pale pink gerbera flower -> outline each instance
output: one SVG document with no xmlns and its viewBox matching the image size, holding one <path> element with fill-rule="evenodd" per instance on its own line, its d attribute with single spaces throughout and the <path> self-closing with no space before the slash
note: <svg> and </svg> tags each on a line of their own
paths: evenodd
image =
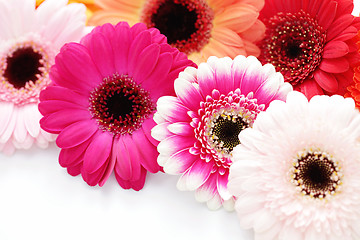
<svg viewBox="0 0 360 240">
<path fill-rule="evenodd" d="M 360 56 L 357 50 L 355 37 L 360 29 L 360 18 L 351 15 L 353 8 L 353 0 L 288 0 L 284 1 L 276 0 L 265 0 L 265 5 L 261 12 L 259 17 L 267 27 L 265 37 L 259 44 L 261 50 L 261 54 L 259 58 L 263 63 L 270 63 L 274 65 L 277 71 L 281 72 L 284 76 L 285 80 L 293 85 L 294 89 L 302 92 L 310 99 L 312 96 L 325 94 L 330 95 L 337 94 L 344 95 L 346 91 L 346 87 L 351 83 L 354 72 L 353 67 L 358 63 Z"/>
<path fill-rule="evenodd" d="M 161 95 L 174 95 L 173 83 L 179 72 L 188 66 L 195 66 L 185 55 L 166 43 L 166 38 L 155 29 L 147 29 L 145 24 L 136 24 L 131 28 L 124 21 L 115 26 L 108 24 L 96 28 L 89 34 L 82 39 L 80 44 L 74 43 L 66 44 L 57 56 L 55 64 L 51 69 L 50 76 L 57 86 L 50 86 L 41 93 L 39 109 L 44 116 L 40 122 L 42 129 L 52 133 L 59 133 L 56 143 L 62 149 L 59 158 L 60 165 L 66 168 L 71 175 L 77 175 L 81 173 L 84 180 L 90 185 L 103 185 L 114 170 L 117 181 L 123 188 L 139 190 L 143 187 L 147 170 L 153 173 L 160 171 L 160 167 L 156 161 L 158 155 L 156 148 L 157 142 L 150 135 L 150 130 L 155 124 L 152 117 L 156 107 L 156 101 Z"/>
<path fill-rule="evenodd" d="M 239 138 L 242 144 L 236 147 L 233 152 L 233 164 L 230 168 L 229 182 L 228 186 L 231 193 L 237 198 L 235 206 L 242 228 L 254 228 L 255 234 L 255 239 L 272 240 L 315 240 L 322 239 L 331 240 L 342 239 L 351 240 L 360 239 L 360 151 L 359 147 L 360 127 L 360 116 L 352 99 L 339 96 L 315 96 L 308 102 L 307 98 L 301 93 L 295 91 L 288 94 L 286 102 L 278 101 L 272 102 L 266 111 L 259 114 L 252 129 L 246 129 L 240 133 Z"/>
<path fill-rule="evenodd" d="M 287 93 L 292 90 L 291 84 L 284 83 L 282 75 L 276 72 L 273 66 L 269 64 L 264 66 L 254 57 L 239 56 L 234 59 L 210 57 L 207 62 L 200 64 L 198 69 L 190 67 L 183 72 L 179 74 L 179 78 L 175 81 L 175 90 L 177 97 L 169 96 L 161 97 L 158 101 L 157 113 L 153 116 L 158 125 L 152 129 L 152 136 L 160 142 L 158 146 L 159 155 L 158 162 L 163 167 L 165 172 L 171 174 L 182 174 L 177 185 L 180 190 L 196 190 L 196 200 L 206 202 L 210 209 L 217 209 L 222 205 L 229 210 L 233 208 L 234 199 L 228 192 L 227 187 L 229 168 L 232 163 L 231 158 L 233 148 L 239 144 L 238 135 L 244 128 L 251 127 L 258 113 L 266 109 L 271 101 L 275 99 L 285 99 Z"/>
<path fill-rule="evenodd" d="M 0 0 L 0 113 L 0 151 L 10 154 L 17 148 L 30 148 L 34 143 L 43 148 L 48 146 L 48 142 L 54 140 L 53 136 L 40 129 L 39 121 L 41 117 L 37 107 L 39 100 L 39 92 L 50 84 L 49 73 L 50 66 L 54 63 L 54 59 L 61 46 L 66 42 L 79 40 L 84 33 L 86 16 L 83 4 L 73 4 L 67 5 L 67 0 L 47 0 L 35 10 L 35 0 Z"/>
</svg>

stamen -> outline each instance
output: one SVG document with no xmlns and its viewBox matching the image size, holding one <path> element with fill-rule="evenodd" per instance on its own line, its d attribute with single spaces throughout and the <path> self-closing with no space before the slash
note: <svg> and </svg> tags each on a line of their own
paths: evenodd
<svg viewBox="0 0 360 240">
<path fill-rule="evenodd" d="M 133 81 L 133 79 L 127 75 L 121 75 L 115 74 L 111 77 L 105 78 L 99 86 L 91 92 L 89 101 L 90 103 L 89 109 L 92 115 L 96 120 L 103 131 L 107 131 L 115 135 L 131 134 L 136 130 L 140 128 L 142 124 L 155 110 L 155 105 L 151 100 L 149 93 L 143 89 Z"/>
</svg>

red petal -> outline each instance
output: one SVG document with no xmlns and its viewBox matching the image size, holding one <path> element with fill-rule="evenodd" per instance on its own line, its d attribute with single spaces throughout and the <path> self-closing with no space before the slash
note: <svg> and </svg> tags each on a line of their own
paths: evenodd
<svg viewBox="0 0 360 240">
<path fill-rule="evenodd" d="M 328 92 L 334 93 L 333 92 L 337 91 L 338 87 L 338 83 L 336 77 L 332 74 L 330 74 L 320 70 L 318 70 L 314 72 L 314 78 L 321 88 Z"/>
<path fill-rule="evenodd" d="M 349 68 L 349 64 L 348 60 L 344 57 L 340 57 L 342 58 L 330 59 L 323 59 L 319 67 L 322 70 L 329 73 L 339 73 L 346 72 Z"/>
<path fill-rule="evenodd" d="M 336 58 L 341 57 L 345 55 L 349 52 L 349 46 L 345 43 L 341 41 L 332 41 L 328 43 L 327 43 L 324 48 L 323 58 Z"/>
</svg>

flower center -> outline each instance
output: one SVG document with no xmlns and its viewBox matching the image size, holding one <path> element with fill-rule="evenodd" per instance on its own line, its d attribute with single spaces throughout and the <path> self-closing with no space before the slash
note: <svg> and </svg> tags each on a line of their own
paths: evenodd
<svg viewBox="0 0 360 240">
<path fill-rule="evenodd" d="M 166 36 L 169 44 L 188 54 L 201 50 L 208 42 L 211 36 L 210 32 L 212 28 L 213 13 L 212 9 L 208 6 L 204 0 L 149 0 L 145 6 L 141 17 L 141 21 L 147 24 L 148 27 L 154 27 L 160 30 L 160 32 Z"/>
<path fill-rule="evenodd" d="M 262 51 L 260 59 L 263 63 L 270 63 L 274 65 L 277 71 L 281 72 L 284 76 L 286 81 L 290 82 L 293 85 L 303 82 L 307 77 L 311 77 L 313 72 L 320 64 L 326 37 L 324 29 L 308 14 L 302 10 L 296 13 L 283 13 L 281 12 L 269 19 L 265 20 L 265 23 L 268 27 L 266 31 L 266 36 L 260 44 L 260 47 Z"/>
<path fill-rule="evenodd" d="M 333 195 L 338 191 L 341 184 L 341 177 L 342 175 L 340 170 L 339 163 L 334 160 L 332 156 L 325 152 L 318 149 L 313 150 L 312 149 L 299 152 L 293 161 L 293 166 L 290 171 L 292 177 L 292 181 L 302 194 L 318 199 L 322 199 L 331 195 Z"/>
<path fill-rule="evenodd" d="M 18 89 L 25 87 L 26 83 L 30 81 L 34 82 L 38 79 L 38 75 L 42 73 L 39 68 L 44 65 L 39 61 L 42 59 L 42 55 L 39 53 L 34 51 L 34 49 L 30 47 L 26 47 L 24 48 L 20 48 L 15 51 L 12 55 L 7 57 L 6 62 L 7 62 L 7 66 L 4 73 L 4 77 L 7 78 L 8 82 Z"/>
<path fill-rule="evenodd" d="M 239 89 L 233 90 L 226 95 L 221 93 L 217 90 L 213 90 L 212 95 L 206 97 L 206 100 L 200 103 L 200 108 L 197 113 L 190 111 L 189 115 L 193 116 L 191 125 L 194 129 L 195 136 L 197 140 L 194 145 L 190 150 L 193 154 L 199 154 L 201 159 L 207 162 L 212 162 L 214 165 L 213 172 L 217 171 L 222 175 L 226 173 L 232 163 L 231 159 L 231 153 L 234 147 L 240 144 L 238 136 L 241 131 L 247 127 L 251 127 L 257 115 L 260 111 L 264 110 L 265 106 L 257 104 L 257 100 L 253 98 L 253 93 L 250 93 L 246 96 L 242 95 Z"/>
<path fill-rule="evenodd" d="M 31 37 L 24 41 L 15 43 L 13 42 L 6 44 L 6 42 L 0 52 L 0 101 L 12 102 L 20 105 L 28 103 L 35 103 L 39 101 L 38 98 L 40 91 L 46 87 L 51 82 L 48 75 L 50 68 L 54 61 L 55 51 L 47 44 L 40 41 L 35 37 Z"/>
<path fill-rule="evenodd" d="M 155 105 L 151 100 L 149 93 L 136 84 L 130 76 L 114 74 L 112 77 L 106 78 L 103 81 L 98 87 L 91 92 L 89 101 L 91 106 L 89 108 L 92 115 L 97 121 L 100 127 L 103 131 L 107 131 L 115 135 L 130 134 L 141 127 L 141 125 L 155 110 Z"/>
</svg>

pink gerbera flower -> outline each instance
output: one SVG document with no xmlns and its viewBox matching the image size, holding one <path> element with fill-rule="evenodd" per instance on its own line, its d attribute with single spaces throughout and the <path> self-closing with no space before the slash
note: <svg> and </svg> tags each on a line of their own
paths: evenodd
<svg viewBox="0 0 360 240">
<path fill-rule="evenodd" d="M 55 56 L 63 44 L 70 41 L 78 41 L 84 35 L 86 15 L 85 8 L 82 4 L 73 4 L 67 5 L 67 0 L 47 0 L 35 10 L 35 0 L 0 0 L 0 116 L 0 151 L 9 154 L 13 153 L 16 148 L 30 148 L 34 142 L 40 147 L 44 148 L 48 146 L 48 142 L 54 140 L 53 136 L 40 129 L 39 121 L 42 115 L 38 112 L 39 92 L 50 84 L 49 70 L 54 61 Z"/>
<path fill-rule="evenodd" d="M 131 28 L 124 21 L 115 26 L 108 24 L 96 28 L 89 34 L 82 39 L 80 44 L 72 43 L 65 45 L 57 56 L 50 73 L 55 85 L 47 88 L 41 93 L 39 108 L 44 117 L 40 123 L 42 128 L 51 133 L 59 133 L 56 143 L 62 149 L 59 158 L 60 165 L 67 168 L 69 174 L 74 175 L 82 174 L 83 179 L 91 186 L 98 184 L 102 186 L 114 169 L 117 181 L 123 188 L 139 190 L 143 187 L 147 170 L 154 173 L 161 169 L 156 161 L 157 155 L 156 147 L 157 143 L 150 135 L 150 130 L 155 124 L 152 117 L 156 107 L 156 100 L 163 95 L 174 94 L 173 83 L 179 72 L 188 66 L 195 66 L 185 55 L 166 43 L 166 38 L 155 29 L 147 29 L 145 24 L 137 24 Z"/>
<path fill-rule="evenodd" d="M 158 100 L 157 112 L 154 117 L 157 124 L 152 130 L 152 136 L 160 142 L 158 146 L 159 155 L 158 162 L 163 167 L 165 172 L 171 174 L 182 174 L 177 185 L 180 190 L 196 190 L 196 197 L 198 201 L 207 202 L 208 208 L 217 209 L 222 205 L 229 210 L 233 208 L 234 199 L 227 189 L 229 168 L 232 163 L 231 158 L 233 148 L 239 144 L 238 135 L 243 129 L 251 127 L 258 113 L 266 109 L 271 101 L 275 99 L 283 100 L 292 88 L 290 84 L 284 82 L 282 75 L 276 72 L 273 66 L 269 64 L 264 66 L 254 57 L 239 56 L 234 59 L 210 57 L 207 62 L 200 64 L 198 69 L 191 67 L 186 68 L 175 82 L 175 91 L 177 96 L 164 96 Z"/>
<path fill-rule="evenodd" d="M 261 12 L 259 18 L 264 22 L 267 27 L 265 38 L 258 44 L 261 49 L 260 60 L 264 63 L 270 63 L 274 65 L 277 71 L 280 71 L 284 75 L 285 81 L 289 82 L 293 85 L 295 89 L 301 91 L 309 98 L 315 95 L 330 94 L 344 94 L 347 86 L 351 83 L 353 72 L 353 67 L 359 60 L 359 56 L 354 38 L 360 28 L 360 20 L 351 15 L 353 8 L 353 0 L 290 0 L 286 1 L 270 0 L 265 0 L 265 6 Z"/>
</svg>

